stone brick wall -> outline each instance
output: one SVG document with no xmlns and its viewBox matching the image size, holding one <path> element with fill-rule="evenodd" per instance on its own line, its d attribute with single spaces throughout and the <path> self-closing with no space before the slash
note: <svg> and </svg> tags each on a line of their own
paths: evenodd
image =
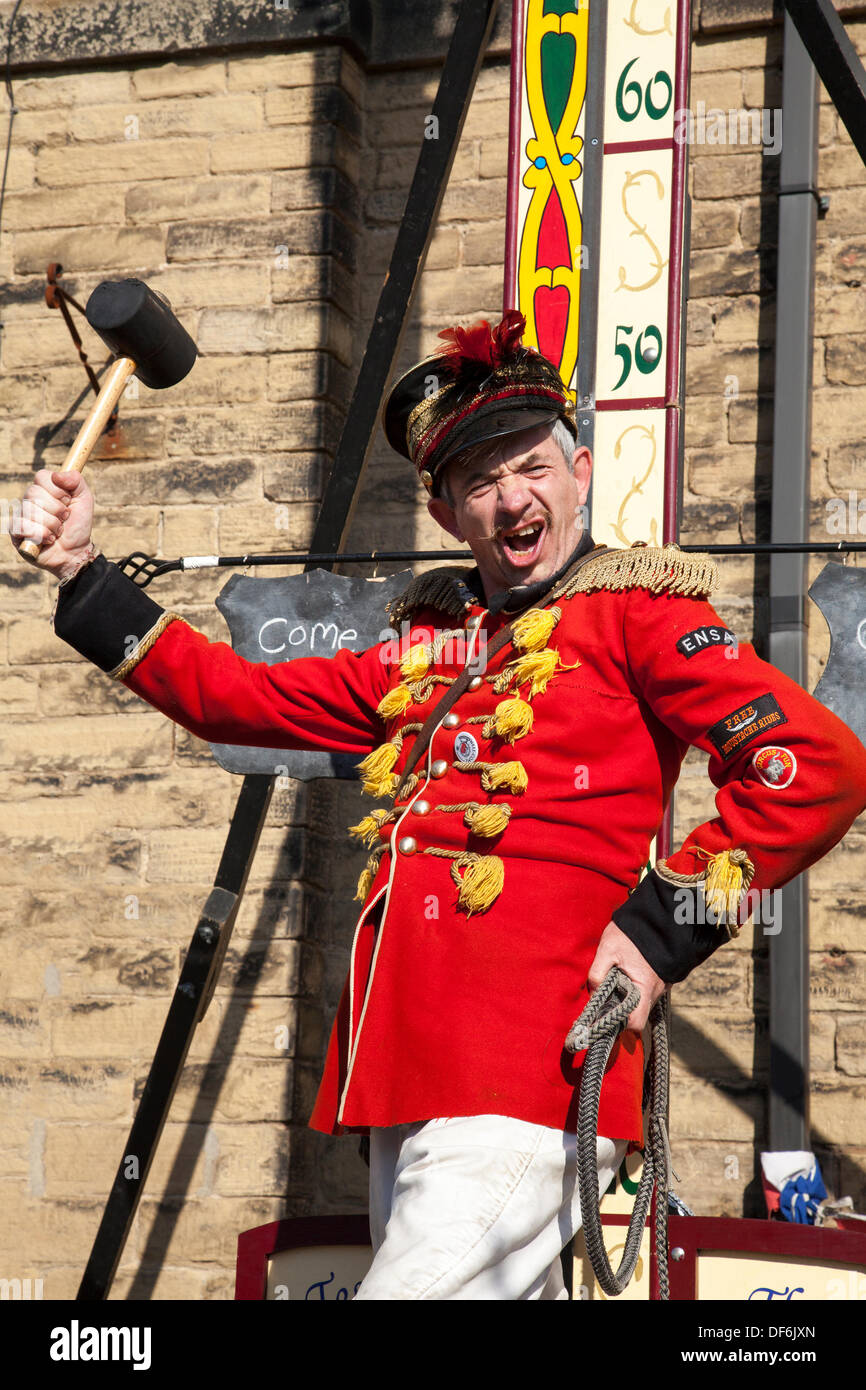
<svg viewBox="0 0 866 1390">
<path fill-rule="evenodd" d="M 11 506 L 37 466 L 60 462 L 86 409 L 85 379 L 60 316 L 42 303 L 45 264 L 62 260 L 68 289 L 82 302 L 102 277 L 136 274 L 165 293 L 203 352 L 189 378 L 174 390 L 124 399 L 116 438 L 104 440 L 87 471 L 97 499 L 96 539 L 109 557 L 299 548 L 308 542 L 439 78 L 436 67 L 366 70 L 353 46 L 311 44 L 293 51 L 45 70 L 17 78 L 13 154 L 0 238 L 0 496 Z M 44 1278 L 46 1298 L 73 1296 L 115 1172 L 191 932 L 217 867 L 239 781 L 215 767 L 208 749 L 82 663 L 51 634 L 52 587 L 1 551 L 0 800 L 2 808 L 0 1200 L 16 1216 L 0 1242 L 0 1275 Z M 362 807 L 354 785 L 293 782 L 275 794 L 219 989 L 194 1042 L 114 1289 L 118 1297 L 231 1298 L 237 1231 L 285 1215 L 364 1209 L 366 1172 L 352 1139 L 327 1140 L 304 1127 L 347 961 L 359 857 L 344 835 Z M 770 471 L 776 160 L 751 148 L 692 147 L 693 218 L 683 541 L 744 540 L 766 536 Z M 676 992 L 672 1132 L 680 1192 L 701 1214 L 759 1212 L 752 1177 L 765 1136 L 767 939 L 749 929 Z M 857 936 L 866 854 L 862 821 L 812 873 L 813 1123 L 829 1186 L 864 1200 L 865 956 Z M 812 534 L 825 539 L 825 500 L 860 487 L 859 405 L 864 386 L 860 225 L 866 173 L 827 102 L 822 108 L 821 182 L 832 203 L 819 227 Z M 509 68 L 500 45 L 481 70 L 397 367 L 430 352 L 443 325 L 501 310 Z M 692 101 L 721 107 L 779 105 L 780 30 L 757 11 L 744 31 L 703 0 L 696 31 Z M 349 546 L 452 546 L 428 519 L 409 471 L 377 435 Z M 724 562 L 719 612 L 761 649 L 766 571 L 744 558 Z M 226 632 L 212 601 L 222 583 L 206 572 L 156 580 L 151 593 L 216 639 Z M 702 755 L 689 755 L 678 794 L 676 840 L 714 811 Z M 812 611 L 810 689 L 827 655 L 823 619 Z M 99 369 L 107 354 L 85 328 L 86 348 Z M 866 51 L 866 26 L 850 24 L 859 51 Z"/>
</svg>

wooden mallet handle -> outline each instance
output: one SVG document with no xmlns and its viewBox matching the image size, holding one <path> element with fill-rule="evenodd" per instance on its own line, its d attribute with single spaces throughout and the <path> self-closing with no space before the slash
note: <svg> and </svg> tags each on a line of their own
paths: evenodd
<svg viewBox="0 0 866 1390">
<path fill-rule="evenodd" d="M 113 362 L 91 410 L 81 427 L 62 466 L 58 471 L 81 470 L 95 447 L 129 379 L 136 372 L 136 363 L 132 358 L 120 356 Z M 37 558 L 42 547 L 33 540 L 25 539 L 19 547 L 19 553 L 33 561 Z"/>
</svg>

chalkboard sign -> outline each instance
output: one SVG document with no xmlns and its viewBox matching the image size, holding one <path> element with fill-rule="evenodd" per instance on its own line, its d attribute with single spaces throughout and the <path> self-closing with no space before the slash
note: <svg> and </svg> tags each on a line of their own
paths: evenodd
<svg viewBox="0 0 866 1390">
<path fill-rule="evenodd" d="M 332 657 L 340 648 L 360 652 L 391 636 L 386 605 L 406 588 L 413 575 L 407 570 L 382 579 L 342 576 L 320 569 L 279 579 L 232 576 L 215 601 L 228 624 L 234 650 L 247 660 L 272 664 L 307 656 Z M 281 775 L 304 780 L 326 777 L 353 778 L 360 758 L 351 755 L 215 744 L 210 745 L 217 763 L 227 771 L 243 774 Z"/>
<path fill-rule="evenodd" d="M 826 668 L 815 688 L 814 695 L 848 725 L 862 742 L 866 745 L 866 571 L 831 561 L 826 565 L 809 589 L 809 595 L 821 610 L 830 628 L 831 648 Z"/>
</svg>

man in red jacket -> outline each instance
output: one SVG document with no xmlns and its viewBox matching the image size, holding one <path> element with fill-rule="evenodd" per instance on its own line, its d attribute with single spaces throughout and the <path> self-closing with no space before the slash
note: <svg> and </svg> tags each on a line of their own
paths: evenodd
<svg viewBox="0 0 866 1390">
<path fill-rule="evenodd" d="M 614 551 L 595 546 L 582 525 L 591 468 L 589 450 L 577 447 L 571 402 L 553 365 L 521 343 L 522 317 L 511 313 L 494 329 L 448 330 L 444 352 L 414 367 L 391 389 L 383 418 L 389 441 L 416 466 L 436 521 L 472 548 L 477 570 L 437 570 L 418 577 L 390 612 L 399 642 L 271 667 L 251 665 L 163 610 L 91 548 L 89 493 L 79 476 L 41 473 L 27 496 L 37 515 L 19 531 L 49 542 L 39 562 L 61 578 L 55 630 L 97 665 L 195 733 L 212 741 L 363 753 L 364 790 L 384 802 L 352 830 L 371 850 L 347 979 L 311 1124 L 327 1132 L 370 1131 L 371 1223 L 376 1256 L 359 1298 L 565 1298 L 557 1255 L 580 1223 L 574 1168 L 574 1134 L 581 1059 L 562 1050 L 567 1029 L 613 964 L 640 987 L 641 1000 L 610 1059 L 599 1109 L 598 1183 L 603 1192 L 630 1142 L 641 1143 L 642 1030 L 654 1000 L 739 930 L 760 891 L 779 887 L 831 849 L 866 805 L 866 750 L 845 724 L 732 635 L 707 600 L 716 580 L 712 561 L 667 547 Z M 689 835 L 681 849 L 639 878 L 689 744 L 708 752 L 719 814 Z"/>
</svg>

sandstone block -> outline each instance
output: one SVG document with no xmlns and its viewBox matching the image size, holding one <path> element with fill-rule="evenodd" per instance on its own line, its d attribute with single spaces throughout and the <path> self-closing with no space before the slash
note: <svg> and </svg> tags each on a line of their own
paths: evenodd
<svg viewBox="0 0 866 1390">
<path fill-rule="evenodd" d="M 755 1175 L 757 1146 L 751 1142 L 726 1140 L 706 1141 L 692 1139 L 683 1144 L 675 1134 L 672 1140 L 673 1161 L 680 1179 L 675 1182 L 676 1191 L 699 1216 L 716 1216 L 739 1217 L 744 1215 L 765 1216 L 765 1209 L 750 1210 L 745 1206 L 749 1199 L 746 1190 Z"/>
<path fill-rule="evenodd" d="M 353 232 L 340 218 L 322 210 L 310 209 L 254 220 L 238 220 L 176 224 L 168 228 L 166 258 L 171 262 L 206 260 L 235 260 L 258 261 L 270 268 L 278 261 L 299 256 L 335 255 L 349 269 L 354 269 L 355 241 Z"/>
<path fill-rule="evenodd" d="M 727 1011 L 739 1001 L 729 1000 L 724 1014 L 708 1009 L 684 1008 L 679 1004 L 674 1013 L 672 1033 L 672 1084 L 678 1085 L 680 1079 L 690 1075 L 709 1080 L 723 1080 L 729 1082 L 745 1082 L 748 1078 L 766 1076 L 767 1058 L 765 1052 L 767 1029 L 766 1020 L 733 1014 Z M 760 1043 L 757 1070 L 754 1065 L 756 1038 Z"/>
<path fill-rule="evenodd" d="M 344 221 L 355 223 L 360 222 L 360 208 L 359 193 L 356 185 L 339 170 L 333 167 L 327 166 L 294 171 L 287 173 L 275 172 L 271 180 L 272 190 L 271 212 L 275 213 L 327 208 L 336 211 Z"/>
<path fill-rule="evenodd" d="M 105 102 L 122 101 L 130 92 L 130 73 L 120 70 L 105 69 L 69 74 L 60 73 L 49 76 L 15 81 L 16 104 L 25 110 L 42 109 L 54 110 L 59 107 L 71 107 L 86 102 Z"/>
<path fill-rule="evenodd" d="M 866 1014 L 840 1017 L 836 1026 L 836 1061 L 839 1071 L 849 1076 L 866 1076 Z"/>
<path fill-rule="evenodd" d="M 231 1270 L 235 1265 L 238 1233 L 283 1217 L 286 1213 L 286 1202 L 275 1197 L 228 1198 L 220 1196 L 172 1198 L 159 1202 L 145 1195 L 140 1206 L 133 1235 L 135 1249 L 143 1252 L 148 1249 L 167 1250 L 171 1260 L 194 1266 L 219 1264 Z M 188 1297 L 181 1293 L 172 1296 Z"/>
<path fill-rule="evenodd" d="M 691 62 L 693 74 L 751 68 L 762 69 L 778 60 L 781 45 L 778 31 L 772 30 L 754 37 L 714 39 L 706 40 L 701 36 L 693 43 Z"/>
<path fill-rule="evenodd" d="M 694 251 L 691 257 L 689 282 L 690 293 L 700 298 L 718 291 L 719 287 L 726 286 L 731 295 L 755 293 L 765 287 L 762 281 L 765 273 L 757 256 L 744 255 L 742 249 L 724 248 Z"/>
<path fill-rule="evenodd" d="M 40 1063 L 7 1060 L 3 1064 L 4 1104 L 11 1114 L 33 1116 L 50 1116 L 52 1121 L 132 1121 L 132 1076 L 126 1067 L 55 1059 Z"/>
<path fill-rule="evenodd" d="M 866 334 L 855 334 L 851 335 L 838 335 L 828 339 L 826 345 L 826 369 L 828 382 L 836 384 L 859 385 L 866 383 Z"/>
<path fill-rule="evenodd" d="M 18 1000 L 0 1007 L 0 1046 L 5 1066 L 17 1059 L 33 1061 L 49 1061 L 52 1056 L 50 1030 L 39 1006 L 32 1001 Z"/>
<path fill-rule="evenodd" d="M 123 222 L 124 186 L 107 184 L 94 188 L 70 189 L 60 198 L 55 190 L 43 191 L 32 189 L 19 195 L 8 197 L 4 205 L 3 225 L 11 231 L 19 232 L 28 229 L 86 226 L 115 226 Z"/>
<path fill-rule="evenodd" d="M 229 1061 L 227 1066 L 217 1062 L 191 1067 L 185 1067 L 172 1102 L 171 1117 L 175 1123 L 207 1123 L 212 1120 L 218 1125 L 228 1122 L 243 1123 L 248 1134 L 250 1124 L 262 1121 L 273 1123 L 288 1123 L 292 1118 L 292 1082 L 293 1062 L 275 1049 L 275 1060 L 270 1062 L 259 1059 L 252 1065 L 243 1061 L 236 1065 Z M 145 1083 L 142 1075 L 140 1087 Z"/>
<path fill-rule="evenodd" d="M 33 1270 L 35 1277 L 45 1268 L 45 1298 L 58 1297 L 52 1277 L 53 1269 L 58 1265 L 76 1265 L 80 1283 L 82 1251 L 90 1251 L 98 1229 L 105 1200 L 105 1188 L 97 1198 L 36 1198 L 22 1185 L 16 1194 L 15 1206 L 17 1231 L 21 1249 L 27 1251 L 26 1270 Z"/>
<path fill-rule="evenodd" d="M 743 448 L 723 445 L 717 448 L 688 451 L 686 461 L 688 484 L 690 491 L 699 495 L 725 500 L 733 496 L 746 497 L 753 494 L 757 483 L 760 488 L 761 476 L 766 472 L 769 461 L 767 449 L 749 447 Z"/>
<path fill-rule="evenodd" d="M 830 1010 L 848 1012 L 862 1010 L 863 986 L 866 975 L 866 958 L 862 953 L 844 952 L 835 947 L 824 953 L 810 953 L 810 1001 L 812 1010 Z"/>
<path fill-rule="evenodd" d="M 351 313 L 357 296 L 358 286 L 357 278 L 332 256 L 289 256 L 281 246 L 273 258 L 270 268 L 271 299 L 274 304 L 313 300 L 326 300 L 335 305 L 344 313 Z"/>
<path fill-rule="evenodd" d="M 341 127 L 356 138 L 360 138 L 360 120 L 357 106 L 348 93 L 337 87 L 323 84 L 311 88 L 277 87 L 264 94 L 264 109 L 266 123 L 271 126 L 288 126 L 299 128 L 310 124 Z"/>
<path fill-rule="evenodd" d="M 720 396 L 706 396 L 690 400 L 685 415 L 685 448 L 692 448 L 700 446 L 718 446 L 728 438 L 726 411 L 725 407 L 729 404 Z"/>
<path fill-rule="evenodd" d="M 743 443 L 770 444 L 772 439 L 773 403 L 771 397 L 755 397 L 746 395 L 737 397 L 730 402 L 728 429 L 729 437 L 732 443 Z"/>
<path fill-rule="evenodd" d="M 62 187 L 124 182 L 131 183 L 184 177 L 190 169 L 208 168 L 209 145 L 207 140 L 182 138 L 158 140 L 122 140 L 112 147 L 112 159 L 106 159 L 105 150 L 94 144 L 43 149 L 36 157 L 36 177 L 42 186 Z M 225 137 L 231 139 L 242 139 L 246 137 Z"/>
<path fill-rule="evenodd" d="M 170 997 L 131 997 L 126 999 L 98 999 L 77 1003 L 59 999 L 50 1000 L 45 1007 L 50 1014 L 52 1057 L 98 1059 L 100 1063 L 121 1059 L 150 1064 L 170 1006 Z M 191 1062 L 207 1058 L 213 1050 L 219 1035 L 221 1007 L 217 1001 L 213 999 L 203 1020 L 197 1025 L 190 1053 Z"/>
<path fill-rule="evenodd" d="M 139 101 L 133 100 L 120 104 L 105 104 L 97 107 L 85 106 L 75 110 L 68 119 L 68 131 L 73 141 L 135 144 L 173 137 L 209 136 L 216 131 L 226 135 L 232 132 L 258 132 L 263 126 L 262 104 L 258 96 L 239 94 Z"/>
<path fill-rule="evenodd" d="M 694 159 L 693 193 L 696 199 L 725 199 L 773 193 L 778 185 L 778 160 L 767 159 L 760 152 L 752 152 L 751 148 L 738 146 L 740 153 L 729 153 L 728 150 L 735 147 L 722 146 L 719 153 L 711 156 L 704 152 L 709 148 L 701 145 Z"/>
<path fill-rule="evenodd" d="M 263 484 L 266 497 L 275 503 L 293 503 L 315 501 L 323 495 L 324 487 L 332 466 L 332 459 L 324 453 L 311 454 L 299 453 L 280 456 L 271 456 L 264 465 Z M 275 528 L 283 519 L 283 514 L 277 513 L 273 519 Z M 309 519 L 306 513 L 302 519 L 302 527 L 307 528 Z M 286 529 L 290 529 L 287 515 L 285 515 Z"/>
<path fill-rule="evenodd" d="M 120 505 L 130 496 L 154 495 L 163 504 L 193 502 L 212 503 L 230 499 L 240 502 L 260 495 L 258 467 L 252 459 L 239 456 L 199 458 L 193 456 L 205 451 L 197 431 L 207 429 L 212 443 L 219 443 L 219 425 L 214 423 L 211 412 L 191 411 L 187 414 L 168 418 L 167 425 L 170 441 L 175 441 L 182 432 L 186 443 L 182 451 L 191 454 L 192 458 L 176 457 L 158 465 L 146 466 L 126 463 L 102 468 L 91 482 L 99 506 Z M 174 600 L 174 591 L 169 588 L 167 580 L 161 580 L 158 599 L 165 607 Z M 201 593 L 200 582 L 192 592 Z"/>
<path fill-rule="evenodd" d="M 57 718 L 50 723 L 51 737 L 49 742 L 45 723 L 17 722 L 15 748 L 6 743 L 0 759 L 3 766 L 13 766 L 19 771 L 47 772 L 74 771 L 80 769 L 83 749 L 87 749 L 86 756 L 102 770 L 108 768 L 120 770 L 142 767 L 165 766 L 170 748 L 170 733 L 164 720 L 156 714 L 130 714 L 117 728 L 118 721 L 110 716 L 76 717 Z M 16 639 L 21 637 L 16 623 Z"/>
<path fill-rule="evenodd" d="M 348 366 L 352 360 L 352 335 L 350 323 L 335 306 L 319 302 L 314 302 L 271 309 L 207 309 L 200 315 L 199 344 L 203 352 L 226 353 L 271 353 L 286 348 L 310 351 L 318 349 L 332 352 Z"/>
<path fill-rule="evenodd" d="M 699 1078 L 682 1079 L 671 1095 L 671 1132 L 678 1136 L 678 1142 L 695 1139 L 720 1141 L 726 1144 L 731 1141 L 754 1142 L 763 1123 L 765 1099 L 763 1091 L 747 1082 L 723 1089 Z"/>
<path fill-rule="evenodd" d="M 261 170 L 306 169 L 316 166 L 334 165 L 353 181 L 357 176 L 359 163 L 356 142 L 350 135 L 332 125 L 299 124 L 283 126 L 261 132 L 253 143 L 246 135 L 215 136 L 211 141 L 210 168 L 216 174 Z"/>
<path fill-rule="evenodd" d="M 305 1000 L 289 1000 L 265 996 L 250 1005 L 246 1000 L 224 999 L 226 1025 L 232 1039 L 233 1058 L 256 1057 L 273 1061 L 277 1056 L 318 1062 L 325 1041 L 321 1007 Z"/>
<path fill-rule="evenodd" d="M 342 69 L 339 49 L 327 47 L 281 54 L 268 53 L 265 57 L 235 58 L 228 64 L 228 90 L 267 90 L 284 86 L 292 88 L 313 87 L 339 81 Z"/>
<path fill-rule="evenodd" d="M 863 1147 L 866 1141 L 866 1085 L 849 1083 L 840 1085 L 823 1079 L 814 1080 L 811 1089 L 811 1121 L 815 1130 L 825 1135 L 832 1136 L 833 1144 L 846 1147 L 853 1146 Z"/>
<path fill-rule="evenodd" d="M 157 67 L 140 68 L 131 73 L 131 87 L 133 95 L 143 99 L 162 98 L 191 95 L 212 95 L 226 91 L 226 66 L 225 62 L 195 61 L 185 61 L 180 63 L 170 62 Z"/>
<path fill-rule="evenodd" d="M 342 412 L 332 402 L 288 402 L 279 406 L 262 406 L 253 414 L 211 411 L 179 414 L 169 418 L 168 453 L 180 457 L 187 454 L 240 456 L 313 450 L 334 453 L 342 423 Z M 182 465 L 184 469 L 203 474 L 216 471 L 217 464 L 209 459 L 202 463 Z M 229 491 L 236 502 L 244 499 L 223 484 L 224 494 Z"/>
<path fill-rule="evenodd" d="M 239 174 L 233 177 L 192 180 L 185 178 L 169 179 L 156 184 L 151 182 L 135 184 L 127 189 L 125 196 L 126 219 L 133 224 L 179 220 L 189 222 L 201 218 L 266 215 L 270 212 L 271 182 L 266 174 L 246 175 Z"/>
<path fill-rule="evenodd" d="M 691 226 L 691 246 L 692 250 L 729 247 L 735 238 L 740 214 L 739 204 L 733 201 L 725 202 L 714 200 L 710 202 L 695 202 Z"/>
<path fill-rule="evenodd" d="M 32 273 L 45 266 L 52 257 L 73 264 L 79 269 L 100 268 L 144 269 L 162 262 L 164 255 L 163 235 L 160 229 L 130 228 L 96 228 L 71 230 L 33 231 L 15 236 L 15 270 L 17 274 Z"/>
<path fill-rule="evenodd" d="M 727 400 L 742 392 L 756 393 L 759 389 L 771 390 L 773 385 L 772 362 L 763 362 L 756 346 L 732 346 L 724 350 L 717 343 L 703 347 L 695 347 L 688 355 L 686 361 L 686 388 L 689 398 L 699 395 L 720 394 Z"/>
</svg>

